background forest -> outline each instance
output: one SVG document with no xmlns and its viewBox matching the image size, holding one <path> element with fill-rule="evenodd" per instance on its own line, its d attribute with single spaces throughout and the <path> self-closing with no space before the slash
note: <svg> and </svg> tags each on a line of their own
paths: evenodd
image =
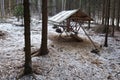
<svg viewBox="0 0 120 80">
<path fill-rule="evenodd" d="M 96 23 L 98 23 L 98 19 L 102 24 L 105 24 L 105 21 L 104 21 L 107 17 L 111 19 L 110 20 L 109 24 L 112 25 L 116 25 L 117 28 L 119 25 L 120 9 L 120 1 L 118 0 L 48 0 L 48 12 L 49 16 L 52 16 L 59 12 L 63 10 L 80 9 L 86 13 L 93 18 Z M 1 18 L 5 18 L 13 16 L 16 6 L 19 6 L 22 2 L 23 4 L 23 0 L 0 0 L 0 5 L 1 3 L 0 10 L 0 16 Z M 38 15 L 40 20 L 41 18 L 41 0 L 29 0 L 30 2 L 31 9 L 30 7 L 31 14 L 32 16 L 34 15 Z"/>
<path fill-rule="evenodd" d="M 120 23 L 120 0 L 0 0 L 0 80 L 38 80 L 120 80 Z M 85 13 L 94 20 L 92 21 L 84 21 L 84 24 L 81 24 L 80 30 L 77 35 L 77 40 L 80 36 L 79 40 L 80 39 L 84 41 L 79 42 L 72 38 L 70 38 L 62 34 L 62 38 L 56 33 L 54 29 L 55 25 L 49 23 L 49 19 L 56 14 L 62 11 L 67 10 L 72 10 L 74 9 L 79 9 Z M 93 53 L 92 50 L 98 50 Z M 80 26 L 76 24 L 75 26 Z M 30 76 L 23 76 L 28 75 Z"/>
</svg>

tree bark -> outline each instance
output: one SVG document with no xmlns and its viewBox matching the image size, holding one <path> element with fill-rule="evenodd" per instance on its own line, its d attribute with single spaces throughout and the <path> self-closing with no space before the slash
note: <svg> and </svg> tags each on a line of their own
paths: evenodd
<svg viewBox="0 0 120 80">
<path fill-rule="evenodd" d="M 8 11 L 9 9 L 8 13 L 9 11 L 9 15 L 10 17 L 12 13 L 11 10 L 11 0 L 9 0 L 9 4 Z"/>
<path fill-rule="evenodd" d="M 41 14 L 41 0 L 38 0 L 38 5 L 37 3 L 38 7 L 37 5 L 38 9 L 39 20 L 42 19 Z"/>
<path fill-rule="evenodd" d="M 62 0 L 62 10 L 65 10 L 66 8 L 66 0 Z"/>
<path fill-rule="evenodd" d="M 41 46 L 40 50 L 38 55 L 44 55 L 48 54 L 47 41 L 47 23 L 48 19 L 47 10 L 47 0 L 42 0 L 42 33 Z"/>
<path fill-rule="evenodd" d="M 105 10 L 105 4 L 106 0 L 103 0 L 102 13 L 102 23 L 104 26 L 105 22 L 105 12 L 106 8 Z"/>
<path fill-rule="evenodd" d="M 115 23 L 114 25 L 115 19 L 115 8 L 116 0 L 112 0 L 112 4 L 113 2 L 112 7 L 112 35 L 114 38 L 115 27 Z"/>
<path fill-rule="evenodd" d="M 88 5 L 88 15 L 91 16 L 91 4 L 90 0 L 89 0 Z M 90 25 L 91 21 L 88 21 L 88 29 L 90 29 Z"/>
<path fill-rule="evenodd" d="M 3 18 L 5 15 L 5 9 L 4 0 L 1 0 L 1 17 Z"/>
<path fill-rule="evenodd" d="M 55 15 L 56 13 L 56 0 L 53 0 L 53 6 L 52 13 L 53 11 L 52 15 Z"/>
<path fill-rule="evenodd" d="M 106 19 L 105 23 L 106 21 L 105 25 L 106 29 L 104 30 L 106 31 L 105 35 L 105 39 L 104 46 L 107 47 L 108 47 L 108 35 L 109 27 L 109 23 L 110 11 L 110 0 L 105 0 L 107 1 L 106 4 Z"/>
<path fill-rule="evenodd" d="M 32 73 L 32 67 L 31 54 L 31 44 L 30 40 L 31 42 L 30 37 L 30 15 L 29 4 L 29 0 L 24 0 L 24 24 L 25 30 L 24 28 L 25 32 L 24 30 L 25 34 L 25 65 L 24 74 L 27 75 Z"/>
<path fill-rule="evenodd" d="M 117 25 L 117 30 L 120 30 L 119 28 L 120 18 L 120 0 L 118 0 L 117 7 L 117 22 L 116 27 Z"/>
<path fill-rule="evenodd" d="M 79 7 L 82 11 L 82 0 L 79 0 Z"/>
</svg>

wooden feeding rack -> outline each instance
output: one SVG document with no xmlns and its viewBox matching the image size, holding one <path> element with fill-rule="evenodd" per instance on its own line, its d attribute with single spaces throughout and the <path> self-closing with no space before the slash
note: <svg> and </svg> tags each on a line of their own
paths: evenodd
<svg viewBox="0 0 120 80">
<path fill-rule="evenodd" d="M 71 33 L 78 34 L 79 29 L 80 31 L 81 24 L 85 21 L 90 21 L 94 20 L 91 18 L 86 14 L 80 10 L 78 9 L 74 10 L 61 11 L 60 13 L 59 13 L 50 18 L 49 19 L 49 23 L 51 23 L 55 26 L 56 30 L 56 32 L 63 34 L 61 33 L 65 32 L 66 34 Z"/>
<path fill-rule="evenodd" d="M 81 27 L 82 29 L 86 35 L 93 45 L 95 49 L 94 49 L 90 52 L 98 53 L 99 51 L 94 43 L 85 30 L 81 25 L 83 23 L 85 22 L 83 21 L 93 21 L 93 19 L 79 9 L 77 9 L 75 10 L 61 11 L 61 12 L 50 18 L 49 19 L 49 23 L 52 23 L 55 27 L 53 28 L 56 28 L 56 32 L 60 33 L 60 36 L 64 31 L 67 35 L 67 33 L 70 33 L 70 37 L 74 38 L 80 41 L 81 41 L 81 37 L 80 39 L 77 34 L 78 34 L 78 32 L 80 29 Z"/>
</svg>

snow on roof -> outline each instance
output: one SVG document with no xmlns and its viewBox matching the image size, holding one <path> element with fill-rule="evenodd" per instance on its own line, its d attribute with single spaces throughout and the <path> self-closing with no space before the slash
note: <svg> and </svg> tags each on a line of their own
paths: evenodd
<svg viewBox="0 0 120 80">
<path fill-rule="evenodd" d="M 70 17 L 70 16 L 78 11 L 78 9 L 74 10 L 64 11 L 62 11 L 54 16 L 50 18 L 49 19 L 50 22 L 59 23 L 63 22 L 64 20 Z"/>
<path fill-rule="evenodd" d="M 75 21 L 81 20 L 82 21 L 92 21 L 93 19 L 89 16 L 80 10 L 78 9 L 73 10 L 63 11 L 62 11 L 59 13 L 48 19 L 49 23 L 54 24 L 58 24 L 58 25 L 64 21 L 70 18 Z"/>
</svg>

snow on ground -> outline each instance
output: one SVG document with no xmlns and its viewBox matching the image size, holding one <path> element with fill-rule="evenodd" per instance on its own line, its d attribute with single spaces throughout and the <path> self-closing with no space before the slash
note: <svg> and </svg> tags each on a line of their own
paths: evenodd
<svg viewBox="0 0 120 80">
<path fill-rule="evenodd" d="M 34 72 L 36 73 L 35 76 L 37 80 L 120 80 L 120 32 L 116 32 L 116 37 L 112 38 L 113 37 L 109 37 L 109 47 L 105 47 L 99 48 L 100 50 L 100 56 L 96 54 L 90 52 L 93 48 L 93 46 L 87 38 L 82 30 L 81 29 L 78 35 L 82 37 L 84 41 L 82 42 L 77 42 L 71 39 L 64 39 L 60 38 L 56 32 L 52 29 L 52 25 L 48 25 L 48 42 L 49 54 L 45 56 L 36 57 L 32 57 L 33 69 Z M 5 33 L 5 37 L 3 38 L 0 37 L 0 80 L 17 80 L 17 76 L 20 74 L 23 69 L 24 59 L 24 50 L 23 52 L 24 44 L 24 28 L 20 26 L 15 26 L 14 24 L 8 23 L 1 23 L 0 26 L 0 31 L 2 31 Z M 32 52 L 38 50 L 40 46 L 41 36 L 41 23 L 31 23 L 31 44 Z M 93 31 L 88 31 L 89 34 L 92 39 L 96 44 L 98 46 L 104 43 L 104 37 L 99 34 L 94 34 Z M 21 79 L 21 80 L 25 80 L 25 79 Z M 30 80 L 28 79 L 26 79 L 26 80 Z"/>
</svg>

